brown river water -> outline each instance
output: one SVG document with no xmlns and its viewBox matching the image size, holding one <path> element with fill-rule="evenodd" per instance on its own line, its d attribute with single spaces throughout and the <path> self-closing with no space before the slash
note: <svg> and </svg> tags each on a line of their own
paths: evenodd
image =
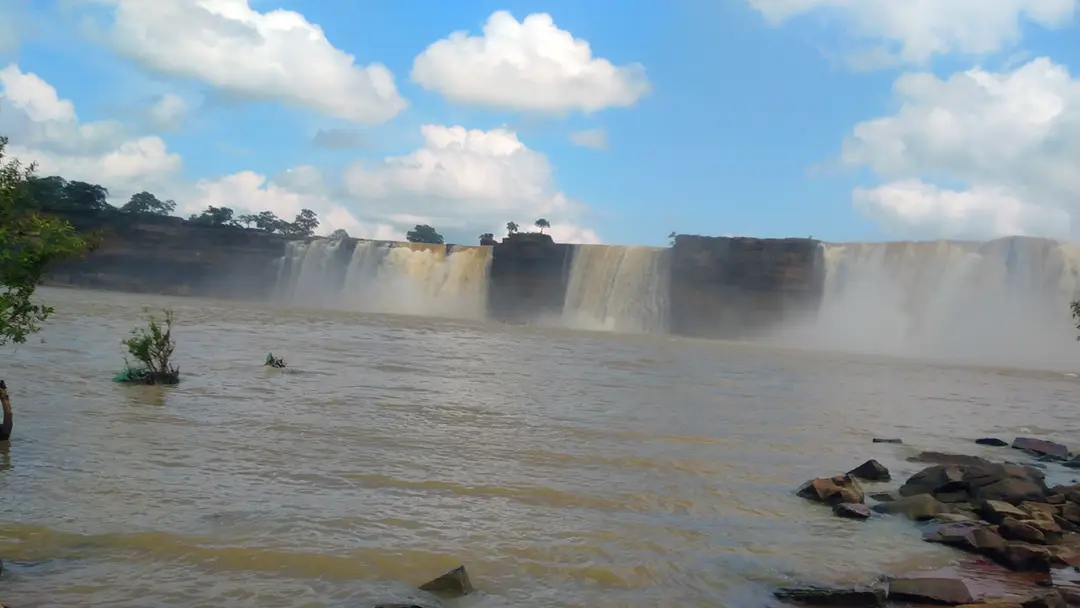
<svg viewBox="0 0 1080 608">
<path fill-rule="evenodd" d="M 972 445 L 975 436 L 1028 434 L 1080 445 L 1077 377 L 1051 372 L 937 366 L 911 361 L 792 351 L 755 345 L 270 307 L 194 299 L 43 289 L 40 294 L 58 310 L 38 341 L 0 349 L 0 376 L 9 382 L 16 415 L 15 437 L 0 455 L 0 601 L 15 606 L 153 607 L 158 606 L 358 607 L 410 597 L 414 586 L 463 562 L 479 592 L 450 605 L 484 607 L 767 606 L 771 587 L 792 582 L 864 580 L 875 574 L 949 565 L 959 554 L 920 541 L 918 530 L 905 520 L 851 522 L 795 497 L 792 490 L 808 478 L 847 470 L 872 457 L 891 468 L 898 483 L 921 467 L 903 460 L 917 451 L 934 449 L 1002 457 L 1001 450 Z M 123 386 L 110 381 L 123 362 L 119 341 L 141 318 L 144 306 L 175 308 L 182 384 L 169 388 Z M 268 350 L 289 361 L 285 372 L 261 366 Z M 906 445 L 873 444 L 872 437 L 902 437 Z"/>
</svg>

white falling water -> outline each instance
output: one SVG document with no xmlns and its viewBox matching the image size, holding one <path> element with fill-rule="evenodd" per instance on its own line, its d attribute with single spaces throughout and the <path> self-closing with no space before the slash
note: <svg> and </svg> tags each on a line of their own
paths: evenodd
<svg viewBox="0 0 1080 608">
<path fill-rule="evenodd" d="M 951 241 L 831 244 L 822 245 L 826 276 L 822 304 L 814 322 L 785 330 L 783 339 L 806 346 L 1006 365 L 1050 365 L 1080 361 L 1080 352 L 1068 305 L 1080 288 L 1080 247 L 1073 245 L 1026 237 L 1009 237 L 982 244 Z"/>
<path fill-rule="evenodd" d="M 575 328 L 637 333 L 661 333 L 667 331 L 668 315 L 669 254 L 667 249 L 651 247 L 632 247 L 597 245 L 579 245 L 574 248 L 562 317 L 563 324 Z"/>
<path fill-rule="evenodd" d="M 344 242 L 319 239 L 310 244 L 290 243 L 278 279 L 279 293 L 286 302 L 371 312 L 468 318 L 482 318 L 486 312 L 487 272 L 490 261 L 490 247 L 453 246 L 448 256 L 446 246 L 409 243 L 358 241 L 350 256 L 339 250 Z"/>
</svg>

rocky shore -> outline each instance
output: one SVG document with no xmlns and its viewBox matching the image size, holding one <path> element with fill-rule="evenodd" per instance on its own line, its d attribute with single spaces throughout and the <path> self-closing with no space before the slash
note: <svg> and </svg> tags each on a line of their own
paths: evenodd
<svg viewBox="0 0 1080 608">
<path fill-rule="evenodd" d="M 982 593 L 962 577 L 917 574 L 879 577 L 865 587 L 843 588 L 815 585 L 777 589 L 774 595 L 787 604 L 843 606 L 934 605 L 1040 608 L 1080 607 L 1080 593 L 1069 582 L 1080 567 L 1080 484 L 1047 486 L 1044 470 L 1049 466 L 1080 470 L 1080 455 L 1073 455 L 1065 445 L 1021 436 L 1010 444 L 997 438 L 977 439 L 976 444 L 1012 448 L 1028 462 L 994 461 L 971 455 L 923 452 L 907 460 L 930 464 L 893 490 L 868 491 L 874 486 L 882 487 L 893 480 L 887 468 L 873 459 L 843 474 L 809 480 L 795 491 L 801 498 L 831 508 L 837 516 L 867 521 L 870 526 L 878 518 L 903 517 L 921 527 L 923 541 L 942 544 L 986 562 L 986 567 L 1001 570 L 992 576 L 1003 581 L 1020 573 L 1028 584 L 994 594 Z M 900 443 L 899 439 L 874 440 L 881 443 Z"/>
</svg>

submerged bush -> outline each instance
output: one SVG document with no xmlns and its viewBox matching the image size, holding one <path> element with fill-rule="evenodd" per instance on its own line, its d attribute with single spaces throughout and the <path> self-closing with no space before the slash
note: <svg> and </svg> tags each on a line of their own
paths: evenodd
<svg viewBox="0 0 1080 608">
<path fill-rule="evenodd" d="M 174 318 L 172 310 L 165 309 L 163 320 L 159 322 L 153 315 L 148 315 L 147 326 L 132 329 L 131 337 L 120 342 L 127 350 L 125 357 L 125 369 L 113 379 L 119 382 L 150 384 L 177 384 L 179 380 L 179 368 L 173 366 L 171 359 L 175 349 L 175 343 L 170 335 Z M 131 359 L 141 365 L 133 365 Z"/>
</svg>

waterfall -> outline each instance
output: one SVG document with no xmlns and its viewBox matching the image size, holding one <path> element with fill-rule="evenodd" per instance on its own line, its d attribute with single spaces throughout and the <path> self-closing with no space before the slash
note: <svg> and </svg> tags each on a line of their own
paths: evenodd
<svg viewBox="0 0 1080 608">
<path fill-rule="evenodd" d="M 639 333 L 666 333 L 668 322 L 668 295 L 670 260 L 668 249 L 634 246 L 578 245 L 574 247 L 562 317 L 563 324 L 577 328 Z"/>
<path fill-rule="evenodd" d="M 373 241 L 357 241 L 351 251 L 340 249 L 345 242 L 320 239 L 308 244 L 290 242 L 278 279 L 278 296 L 290 303 L 337 308 L 367 312 L 464 318 L 482 318 L 486 313 L 487 273 L 491 257 L 491 247 L 453 246 Z"/>
<path fill-rule="evenodd" d="M 1050 363 L 1057 358 L 1079 354 L 1068 306 L 1080 288 L 1080 246 L 1027 237 L 1010 237 L 983 243 L 953 241 L 823 244 L 824 294 L 816 319 L 806 327 L 785 328 L 789 338 L 808 346 L 881 353 L 983 361 L 996 364 Z"/>
</svg>

